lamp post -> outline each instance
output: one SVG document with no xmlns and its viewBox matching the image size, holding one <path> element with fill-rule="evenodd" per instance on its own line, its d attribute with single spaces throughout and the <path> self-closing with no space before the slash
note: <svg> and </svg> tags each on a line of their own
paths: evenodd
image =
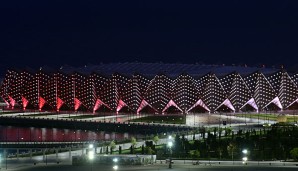
<svg viewBox="0 0 298 171">
<path fill-rule="evenodd" d="M 93 144 L 89 144 L 88 150 L 89 148 L 88 153 L 88 159 L 90 160 L 91 164 L 91 171 L 93 170 L 93 166 L 94 154 L 94 145 Z"/>
<path fill-rule="evenodd" d="M 5 151 L 5 167 L 7 171 L 7 164 L 8 152 L 6 148 Z"/>
<path fill-rule="evenodd" d="M 170 154 L 169 163 L 169 169 L 173 168 L 172 167 L 172 148 L 173 144 L 172 140 L 172 136 L 169 136 L 168 139 L 168 145 Z"/>
</svg>

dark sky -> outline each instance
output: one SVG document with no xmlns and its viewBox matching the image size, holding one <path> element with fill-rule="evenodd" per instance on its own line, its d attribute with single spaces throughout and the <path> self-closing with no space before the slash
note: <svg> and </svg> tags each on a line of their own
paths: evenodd
<svg viewBox="0 0 298 171">
<path fill-rule="evenodd" d="M 81 66 L 87 64 L 92 64 L 118 62 L 135 62 L 194 63 L 237 65 L 246 64 L 250 66 L 258 66 L 264 63 L 267 67 L 284 65 L 288 67 L 296 66 L 298 59 L 298 1 L 289 1 L 285 0 L 275 1 L 229 0 L 175 1 L 131 1 L 125 0 L 117 1 L 83 0 L 79 1 L 71 0 L 67 1 L 59 0 L 9 0 L 0 2 L 0 68 L 15 67 L 23 68 L 27 66 L 37 68 L 45 65 L 57 67 L 66 64 L 76 66 Z"/>
</svg>

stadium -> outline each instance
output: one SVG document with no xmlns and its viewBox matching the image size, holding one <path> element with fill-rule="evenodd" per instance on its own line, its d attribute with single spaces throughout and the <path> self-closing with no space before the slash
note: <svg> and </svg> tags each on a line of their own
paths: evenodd
<svg viewBox="0 0 298 171">
<path fill-rule="evenodd" d="M 174 64 L 152 63 L 115 63 L 111 64 L 90 65 L 81 67 L 77 67 L 64 66 L 58 69 L 43 67 L 37 70 L 29 69 L 9 69 L 6 74 L 0 89 L 1 96 L 9 109 L 30 110 L 75 111 L 86 111 L 95 113 L 110 112 L 117 114 L 120 112 L 140 114 L 141 113 L 164 114 L 184 114 L 198 112 L 214 113 L 219 112 L 230 112 L 253 111 L 258 112 L 268 110 L 289 110 L 298 108 L 298 74 L 294 74 L 288 73 L 285 69 L 250 67 L 244 66 L 205 65 L 197 64 Z"/>
</svg>

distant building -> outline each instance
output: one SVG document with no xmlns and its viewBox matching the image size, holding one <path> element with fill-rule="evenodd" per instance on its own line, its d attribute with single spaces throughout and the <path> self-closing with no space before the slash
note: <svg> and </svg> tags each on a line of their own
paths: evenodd
<svg viewBox="0 0 298 171">
<path fill-rule="evenodd" d="M 9 106 L 11 108 L 50 110 L 60 111 L 62 110 L 77 111 L 79 110 L 97 112 L 115 112 L 142 113 L 142 112 L 159 114 L 168 113 L 215 112 L 228 112 L 252 110 L 256 111 L 273 110 L 279 110 L 297 108 L 298 96 L 298 74 L 288 74 L 285 69 L 280 69 L 234 66 L 205 65 L 191 64 L 134 63 L 121 63 L 117 64 L 105 64 L 86 66 L 79 68 L 75 68 L 67 66 L 56 70 L 45 68 L 35 71 L 27 69 L 21 71 L 13 69 L 8 70 L 0 90 L 0 95 Z"/>
</svg>

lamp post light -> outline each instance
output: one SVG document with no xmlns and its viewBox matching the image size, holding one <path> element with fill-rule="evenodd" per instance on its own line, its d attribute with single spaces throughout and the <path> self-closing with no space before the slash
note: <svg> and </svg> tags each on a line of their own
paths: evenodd
<svg viewBox="0 0 298 171">
<path fill-rule="evenodd" d="M 247 149 L 243 149 L 242 152 L 244 155 L 243 159 L 242 157 L 243 164 L 246 164 L 247 166 L 248 156 L 247 158 L 248 150 Z"/>
<path fill-rule="evenodd" d="M 118 165 L 114 165 L 116 166 L 113 166 L 113 170 L 118 170 Z"/>
<path fill-rule="evenodd" d="M 242 160 L 243 160 L 243 164 L 246 164 L 248 159 L 247 157 L 243 157 Z"/>
<path fill-rule="evenodd" d="M 169 163 L 169 169 L 173 168 L 172 167 L 172 148 L 173 144 L 172 140 L 172 136 L 169 136 L 168 141 L 169 139 L 168 144 L 170 154 Z"/>
<path fill-rule="evenodd" d="M 113 161 L 115 164 L 113 167 L 113 170 L 118 170 L 118 164 L 117 166 L 118 158 L 114 158 Z"/>
</svg>

